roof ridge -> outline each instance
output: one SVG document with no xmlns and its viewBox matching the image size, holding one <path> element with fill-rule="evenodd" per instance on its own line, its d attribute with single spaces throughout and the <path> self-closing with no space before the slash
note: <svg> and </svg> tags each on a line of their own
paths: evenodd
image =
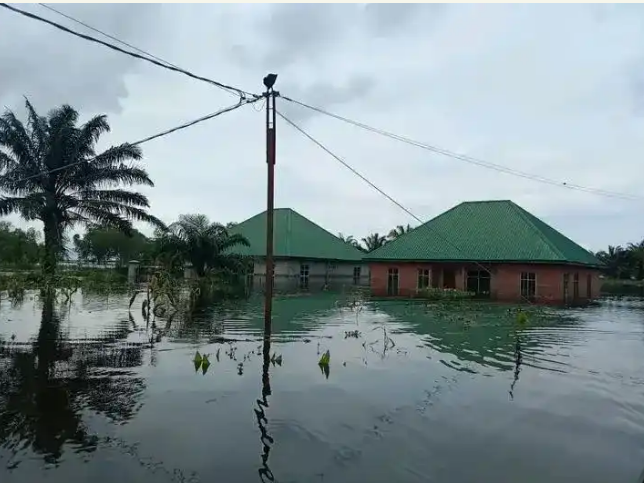
<svg viewBox="0 0 644 483">
<path fill-rule="evenodd" d="M 512 202 L 512 200 L 508 199 L 497 199 L 493 200 L 476 200 L 464 201 L 459 204 L 474 204 L 493 203 Z"/>
<path fill-rule="evenodd" d="M 339 242 L 342 243 L 356 251 L 362 255 L 364 253 L 358 249 L 354 246 L 338 237 L 337 235 L 331 232 L 320 225 L 319 225 L 310 219 L 306 217 L 294 209 L 288 208 L 291 212 L 298 216 L 302 218 L 311 224 L 315 226 L 329 235 Z"/>
<path fill-rule="evenodd" d="M 373 254 L 377 253 L 377 252 L 382 250 L 386 246 L 390 246 L 400 242 L 400 240 L 404 240 L 407 236 L 415 232 L 418 228 L 427 226 L 433 221 L 451 212 L 456 209 L 460 206 L 469 202 L 461 202 L 445 211 L 422 223 L 410 231 L 408 231 L 397 237 L 392 240 L 387 241 L 385 244 L 370 252 L 364 254 L 365 257 L 371 258 Z"/>
<path fill-rule="evenodd" d="M 519 205 L 509 199 L 509 202 L 513 210 L 517 212 L 520 217 L 526 222 L 528 223 L 530 227 L 540 235 L 540 239 L 556 254 L 565 261 L 566 257 L 562 251 L 556 246 L 552 242 L 549 237 L 544 234 L 542 230 L 537 226 L 531 218 L 535 216 L 526 210 Z"/>
<path fill-rule="evenodd" d="M 343 240 L 336 235 L 292 208 L 288 207 L 286 208 L 275 208 L 276 219 L 281 225 L 281 244 L 283 256 L 294 257 L 301 251 L 300 230 L 301 225 L 307 226 L 307 231 L 313 231 L 316 233 L 315 237 L 322 239 L 325 244 L 335 247 L 332 251 L 345 254 L 337 259 L 360 260 L 364 256 L 363 252 L 351 244 Z M 266 223 L 267 210 L 264 210 L 237 224 L 237 229 L 246 229 L 247 226 L 252 226 L 257 223 Z"/>
</svg>

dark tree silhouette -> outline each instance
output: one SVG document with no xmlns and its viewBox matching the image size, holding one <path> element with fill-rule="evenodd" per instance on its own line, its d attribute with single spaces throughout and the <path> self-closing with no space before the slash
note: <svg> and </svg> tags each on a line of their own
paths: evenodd
<svg viewBox="0 0 644 483">
<path fill-rule="evenodd" d="M 142 364 L 142 346 L 126 348 L 116 346 L 110 348 L 109 340 L 90 343 L 79 342 L 72 344 L 62 339 L 60 328 L 61 322 L 54 308 L 55 303 L 53 295 L 43 293 L 40 329 L 32 345 L 19 345 L 16 350 L 0 345 L 0 385 L 0 446 L 12 451 L 29 445 L 35 453 L 43 456 L 47 462 L 55 463 L 60 459 L 66 445 L 73 445 L 75 451 L 91 452 L 95 450 L 100 439 L 89 432 L 82 419 L 82 411 L 89 409 L 102 414 L 115 421 L 124 422 L 133 417 L 139 408 L 138 397 L 144 390 L 143 379 L 105 376 L 89 377 L 92 367 L 99 365 L 103 367 L 127 367 Z"/>
<path fill-rule="evenodd" d="M 388 241 L 386 237 L 381 235 L 378 233 L 374 233 L 362 239 L 363 244 L 367 252 L 370 252 L 385 245 Z"/>
<path fill-rule="evenodd" d="M 239 245 L 249 246 L 248 240 L 240 234 L 231 234 L 225 226 L 219 223 L 211 223 L 206 215 L 200 214 L 180 215 L 178 221 L 169 226 L 168 232 L 159 237 L 158 242 L 160 246 L 160 254 L 162 259 L 186 262 L 190 262 L 198 276 L 203 277 L 211 270 L 224 270 L 237 271 L 243 268 L 243 259 L 226 252 Z"/>
<path fill-rule="evenodd" d="M 148 199 L 142 194 L 120 188 L 138 184 L 153 186 L 148 174 L 134 163 L 142 158 L 140 147 L 122 143 L 97 155 L 95 146 L 100 136 L 110 130 L 106 115 L 95 116 L 81 126 L 77 126 L 79 113 L 67 104 L 51 111 L 45 118 L 38 114 L 27 99 L 28 122 L 25 126 L 10 109 L 0 118 L 0 190 L 5 196 L 0 197 L 0 216 L 17 213 L 27 220 L 41 220 L 44 230 L 43 273 L 54 274 L 58 260 L 64 251 L 64 232 L 75 224 L 98 224 L 116 228 L 129 234 L 133 219 L 163 226 L 162 222 L 145 210 L 149 207 Z"/>
</svg>

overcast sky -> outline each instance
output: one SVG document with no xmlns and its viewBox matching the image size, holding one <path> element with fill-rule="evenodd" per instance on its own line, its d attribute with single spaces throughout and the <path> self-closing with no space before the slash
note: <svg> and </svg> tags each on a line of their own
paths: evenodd
<svg viewBox="0 0 644 483">
<path fill-rule="evenodd" d="M 262 92 L 262 77 L 270 71 L 280 74 L 276 87 L 282 94 L 382 129 L 481 159 L 564 182 L 644 196 L 644 9 L 637 5 L 472 5 L 398 4 L 340 5 L 56 4 L 57 9 L 193 72 L 252 92 Z M 102 146 L 136 140 L 233 104 L 236 98 L 214 87 L 112 51 L 3 9 L 0 13 L 0 103 L 23 115 L 23 95 L 28 96 L 41 113 L 68 102 L 86 117 L 106 112 L 113 130 L 101 141 Z M 280 101 L 277 108 L 424 221 L 464 200 L 511 199 L 584 246 L 593 250 L 643 239 L 642 200 L 626 201 L 555 187 L 482 168 L 389 139 Z M 241 221 L 265 209 L 265 150 L 264 113 L 247 107 L 143 146 L 146 168 L 157 186 L 143 190 L 151 200 L 153 213 L 169 223 L 183 213 L 203 213 L 220 222 Z M 276 207 L 291 207 L 330 231 L 362 237 L 372 232 L 386 233 L 395 225 L 417 222 L 284 122 L 278 123 Z M 14 5 L 93 36 L 98 35 L 37 5 Z"/>
</svg>

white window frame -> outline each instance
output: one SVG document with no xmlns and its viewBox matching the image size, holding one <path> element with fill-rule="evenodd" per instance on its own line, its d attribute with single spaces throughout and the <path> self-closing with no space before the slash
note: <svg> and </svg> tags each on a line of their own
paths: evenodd
<svg viewBox="0 0 644 483">
<path fill-rule="evenodd" d="M 432 273 L 431 269 L 425 268 L 417 268 L 416 273 L 416 277 L 417 285 L 416 289 L 417 291 L 429 288 L 431 288 L 432 277 Z M 419 284 L 420 278 L 419 273 L 421 270 L 429 272 L 428 273 L 428 283 L 427 287 L 420 287 Z"/>
<path fill-rule="evenodd" d="M 523 278 L 523 274 L 534 274 L 534 281 L 535 289 L 534 298 L 536 299 L 538 296 L 538 276 L 537 272 L 524 272 L 522 271 L 519 275 L 519 281 L 520 295 L 521 297 L 530 298 L 525 296 L 524 297 L 522 290 L 522 284 L 524 280 L 529 281 L 529 279 L 525 279 Z"/>
</svg>

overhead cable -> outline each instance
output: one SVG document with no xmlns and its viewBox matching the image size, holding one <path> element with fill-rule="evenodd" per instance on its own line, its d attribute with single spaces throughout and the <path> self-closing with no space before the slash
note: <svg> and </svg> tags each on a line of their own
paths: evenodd
<svg viewBox="0 0 644 483">
<path fill-rule="evenodd" d="M 180 67 L 166 60 L 148 52 L 133 45 L 114 36 L 88 24 L 45 3 L 39 3 L 37 4 L 61 16 L 86 28 L 102 35 L 112 40 L 136 51 L 141 54 L 178 69 L 182 69 Z"/>
<path fill-rule="evenodd" d="M 366 124 L 335 114 L 318 107 L 313 106 L 297 100 L 281 95 L 280 97 L 288 101 L 324 115 L 329 116 L 355 126 L 375 133 L 396 140 L 454 159 L 511 175 L 563 188 L 575 190 L 608 197 L 629 200 L 643 200 L 641 196 L 625 193 L 604 190 L 556 180 L 533 174 L 521 171 L 498 164 L 486 161 L 462 154 L 457 153 L 403 136 L 370 126 Z"/>
<path fill-rule="evenodd" d="M 427 223 L 424 221 L 403 205 L 360 173 L 348 163 L 308 133 L 302 128 L 279 111 L 275 110 L 276 114 L 278 115 L 286 122 L 315 144 L 374 189 L 414 219 L 421 224 Z M 445 236 L 437 230 L 434 233 L 446 244 L 450 245 L 457 251 L 462 254 L 464 253 L 462 249 L 449 238 Z M 490 273 L 490 268 L 477 261 L 471 261 L 471 263 L 486 272 Z M 532 303 L 528 298 L 521 296 L 528 303 Z M 428 227 L 431 225 L 424 225 Z"/>
<path fill-rule="evenodd" d="M 133 146 L 137 146 L 187 128 L 221 115 L 235 110 L 244 105 L 256 102 L 260 99 L 240 99 L 239 102 L 233 105 L 219 110 L 213 113 L 206 115 L 194 120 L 161 132 L 131 143 L 125 143 Z M 34 178 L 70 168 L 77 165 L 85 163 L 89 163 L 101 155 L 98 155 L 91 158 L 72 163 L 35 174 L 15 181 L 16 184 Z"/>
<path fill-rule="evenodd" d="M 14 12 L 24 16 L 50 25 L 62 31 L 91 42 L 96 43 L 123 54 L 142 60 L 146 61 L 155 65 L 187 76 L 207 83 L 215 86 L 228 92 L 234 93 L 242 98 L 250 97 L 257 98 L 261 96 L 240 89 L 193 73 L 166 63 L 158 61 L 153 58 L 142 55 L 126 50 L 114 45 L 91 36 L 77 32 L 57 23 L 34 14 L 17 8 L 4 3 L 0 3 L 1 6 Z"/>
</svg>

